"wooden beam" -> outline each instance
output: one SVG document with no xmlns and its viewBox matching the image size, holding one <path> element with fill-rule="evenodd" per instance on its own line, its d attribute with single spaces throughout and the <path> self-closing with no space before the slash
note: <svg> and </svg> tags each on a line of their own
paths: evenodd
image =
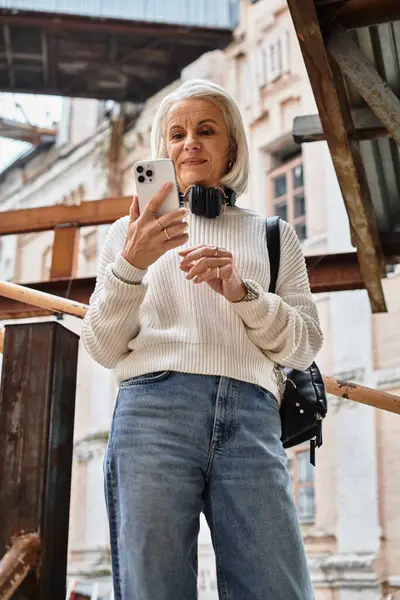
<svg viewBox="0 0 400 600">
<path fill-rule="evenodd" d="M 46 48 L 47 52 L 45 64 L 47 79 L 48 80 L 47 84 L 50 88 L 55 89 L 57 88 L 57 62 L 58 50 L 58 38 L 50 33 L 45 33 L 43 30 L 42 35 L 46 42 Z"/>
<path fill-rule="evenodd" d="M 317 256 L 310 256 L 306 257 L 306 262 L 311 289 L 313 293 L 322 293 L 338 291 L 347 291 L 352 290 L 365 289 L 365 283 L 362 276 L 356 252 L 332 254 Z"/>
<path fill-rule="evenodd" d="M 79 205 L 68 206 L 61 204 L 46 207 L 0 212 L 0 236 L 13 234 L 30 233 L 51 230 L 57 227 L 66 225 L 81 227 L 108 224 L 113 222 L 124 215 L 128 215 L 132 200 L 131 196 L 116 197 L 99 200 L 83 202 Z"/>
<path fill-rule="evenodd" d="M 373 312 L 387 312 L 381 279 L 385 276 L 383 255 L 379 240 L 379 234 L 370 196 L 368 184 L 358 143 L 350 139 L 348 134 L 353 128 L 342 79 L 329 60 L 320 28 L 313 0 L 288 0 L 288 4 L 297 33 L 301 49 L 312 87 L 323 127 L 343 196 L 350 223 L 352 241 L 357 249 L 360 268 L 365 282 Z"/>
<path fill-rule="evenodd" d="M 348 33 L 340 27 L 336 27 L 330 35 L 327 46 L 328 51 L 339 66 L 342 73 L 348 77 L 361 95 L 397 143 L 400 144 L 400 101 L 385 81 L 380 77 L 375 68 L 369 61 Z"/>
<path fill-rule="evenodd" d="M 326 390 L 330 394 L 360 403 L 368 405 L 373 407 L 400 415 L 400 397 L 380 390 L 376 390 L 350 382 L 339 380 L 333 377 L 325 376 L 323 378 Z"/>
<path fill-rule="evenodd" d="M 59 600 L 65 600 L 69 512 L 77 365 L 79 337 L 56 322 L 7 325 L 2 370 L 2 383 L 0 394 L 0 555 L 4 555 L 11 540 L 22 531 L 29 533 L 39 532 L 41 544 L 40 567 L 32 578 L 28 577 L 19 588 L 17 597 Z M 34 586 L 27 594 L 25 586 Z"/>
<path fill-rule="evenodd" d="M 0 296 L 33 306 L 55 313 L 63 313 L 82 318 L 85 316 L 88 306 L 71 300 L 53 295 L 10 282 L 0 281 Z"/>
<path fill-rule="evenodd" d="M 24 301 L 22 293 L 15 293 L 15 297 L 11 298 L 0 295 L 0 320 L 4 320 L 47 316 L 56 314 L 62 312 L 62 306 L 60 306 L 59 301 L 65 299 L 66 294 L 69 300 L 76 303 L 83 308 L 82 314 L 72 315 L 82 319 L 85 313 L 84 307 L 88 304 L 90 297 L 93 292 L 95 283 L 95 277 L 69 280 L 63 279 L 37 283 L 21 286 L 27 292 L 31 291 L 40 292 L 50 295 L 57 304 L 39 307 L 34 304 Z M 16 291 L 14 288 L 13 295 Z"/>
<path fill-rule="evenodd" d="M 75 278 L 76 276 L 79 254 L 80 229 L 76 226 L 70 226 L 64 227 L 60 226 L 55 229 L 54 240 L 52 250 L 52 260 L 50 272 L 50 279 L 71 278 Z"/>
<path fill-rule="evenodd" d="M 388 136 L 390 134 L 370 108 L 359 108 L 351 110 L 351 114 L 354 127 L 354 131 L 351 135 L 351 139 L 360 141 L 363 140 L 370 140 L 375 138 Z M 293 125 L 293 139 L 298 144 L 325 140 L 325 134 L 321 122 L 320 115 L 310 115 L 295 117 Z"/>
<path fill-rule="evenodd" d="M 365 27 L 369 27 L 383 23 L 394 22 L 400 20 L 400 4 L 398 0 L 349 0 L 337 11 L 336 18 L 340 24 L 347 29 Z"/>
<path fill-rule="evenodd" d="M 74 32 L 81 30 L 109 35 L 113 33 L 118 33 L 129 36 L 133 39 L 154 38 L 175 43 L 184 43 L 192 41 L 194 45 L 207 46 L 212 50 L 230 42 L 232 38 L 232 31 L 226 27 L 210 27 L 154 22 L 134 21 L 127 19 L 109 19 L 95 18 L 84 15 L 70 15 L 58 13 L 55 18 L 54 13 L 39 13 L 35 11 L 18 10 L 14 15 L 11 11 L 1 14 L 1 22 L 6 25 L 24 26 L 53 32 L 56 36 L 68 30 Z"/>
<path fill-rule="evenodd" d="M 9 80 L 10 88 L 15 88 L 16 86 L 15 69 L 14 69 L 12 49 L 10 28 L 9 25 L 3 24 L 3 32 L 5 51 L 8 69 Z"/>
<path fill-rule="evenodd" d="M 1 600 L 9 600 L 14 597 L 14 594 L 20 586 L 30 571 L 38 566 L 40 551 L 40 536 L 36 533 L 29 533 L 31 534 L 20 535 L 13 539 L 11 547 L 0 561 L 0 596 Z"/>
<path fill-rule="evenodd" d="M 62 279 L 24 285 L 17 285 L 7 282 L 0 282 L 0 320 L 14 319 L 43 316 L 64 312 L 83 319 L 95 284 L 95 277 L 89 278 L 79 278 L 70 280 Z M 311 289 L 313 293 L 321 293 L 333 291 L 364 289 L 365 286 L 355 252 L 305 257 L 310 280 Z M 47 300 L 39 297 L 40 293 L 44 293 Z M 68 299 L 64 297 L 68 293 Z M 72 306 L 70 301 L 76 304 Z"/>
</svg>

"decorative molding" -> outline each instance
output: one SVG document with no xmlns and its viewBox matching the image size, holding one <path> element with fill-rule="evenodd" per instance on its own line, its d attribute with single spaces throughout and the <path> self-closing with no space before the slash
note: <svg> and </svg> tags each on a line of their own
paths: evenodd
<svg viewBox="0 0 400 600">
<path fill-rule="evenodd" d="M 309 558 L 309 564 L 312 581 L 315 587 L 349 589 L 379 589 L 379 583 L 378 576 L 375 569 L 375 564 L 378 557 L 374 554 L 337 554 L 329 556 L 315 556 Z"/>
<path fill-rule="evenodd" d="M 378 389 L 382 389 L 387 390 L 396 388 L 400 387 L 400 368 L 396 368 L 382 369 L 374 372 L 376 380 L 375 387 Z"/>
<path fill-rule="evenodd" d="M 343 381 L 350 381 L 355 383 L 362 384 L 365 382 L 366 369 L 362 367 L 361 368 L 349 370 L 350 371 L 339 371 L 332 374 L 334 377 Z"/>
<path fill-rule="evenodd" d="M 87 462 L 96 458 L 101 457 L 104 455 L 108 440 L 109 432 L 107 431 L 100 431 L 89 435 L 74 443 L 73 460 L 79 463 L 82 462 Z"/>
</svg>

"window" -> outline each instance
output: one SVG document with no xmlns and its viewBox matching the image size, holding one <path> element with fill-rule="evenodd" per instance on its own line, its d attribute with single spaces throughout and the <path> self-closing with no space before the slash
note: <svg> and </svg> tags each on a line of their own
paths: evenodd
<svg viewBox="0 0 400 600">
<path fill-rule="evenodd" d="M 215 574 L 212 569 L 206 568 L 200 568 L 198 575 L 198 587 L 199 591 L 211 592 L 217 589 L 217 584 Z"/>
<path fill-rule="evenodd" d="M 295 500 L 298 511 L 299 517 L 301 523 L 313 523 L 315 516 L 314 485 L 314 468 L 310 462 L 309 451 L 308 447 L 304 449 L 294 450 L 292 458 L 290 462 Z"/>
<path fill-rule="evenodd" d="M 306 201 L 304 191 L 304 175 L 303 164 L 301 154 L 287 156 L 286 158 L 282 155 L 272 157 L 273 168 L 268 172 L 271 204 L 269 214 L 276 215 L 289 222 L 295 229 L 298 236 L 301 241 L 305 240 L 307 236 L 306 221 Z"/>
<path fill-rule="evenodd" d="M 277 79 L 281 74 L 281 43 L 279 39 L 268 45 L 268 58 L 267 62 L 268 68 L 268 80 L 271 82 Z"/>
</svg>

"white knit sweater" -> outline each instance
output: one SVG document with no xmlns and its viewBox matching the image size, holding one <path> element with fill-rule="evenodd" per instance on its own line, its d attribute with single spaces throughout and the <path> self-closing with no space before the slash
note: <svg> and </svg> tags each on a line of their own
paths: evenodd
<svg viewBox="0 0 400 600">
<path fill-rule="evenodd" d="M 190 373 L 224 376 L 260 385 L 279 397 L 273 362 L 299 369 L 307 369 L 321 347 L 323 339 L 315 304 L 311 295 L 305 262 L 299 241 L 293 229 L 288 223 L 281 221 L 281 263 L 277 283 L 277 294 L 268 293 L 270 270 L 266 241 L 265 220 L 256 212 L 230 207 L 217 220 L 189 215 L 189 247 L 204 244 L 225 248 L 232 252 L 240 276 L 256 285 L 262 294 L 256 300 L 231 303 L 204 283 L 197 285 L 186 279 L 186 275 L 179 267 L 179 249 L 169 251 L 145 272 L 130 265 L 121 255 L 128 224 L 128 216 L 116 221 L 109 230 L 101 257 L 96 285 L 82 329 L 83 344 L 94 360 L 107 368 L 115 368 L 118 382 L 150 372 L 169 370 Z"/>
</svg>

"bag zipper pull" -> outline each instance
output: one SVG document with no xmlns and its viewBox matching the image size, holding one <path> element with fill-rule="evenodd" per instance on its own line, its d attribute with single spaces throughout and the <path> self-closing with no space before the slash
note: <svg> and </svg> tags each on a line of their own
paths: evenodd
<svg viewBox="0 0 400 600">
<path fill-rule="evenodd" d="M 315 468 L 316 460 L 316 455 L 315 451 L 316 447 L 316 439 L 315 437 L 310 440 L 310 462 Z"/>
</svg>

